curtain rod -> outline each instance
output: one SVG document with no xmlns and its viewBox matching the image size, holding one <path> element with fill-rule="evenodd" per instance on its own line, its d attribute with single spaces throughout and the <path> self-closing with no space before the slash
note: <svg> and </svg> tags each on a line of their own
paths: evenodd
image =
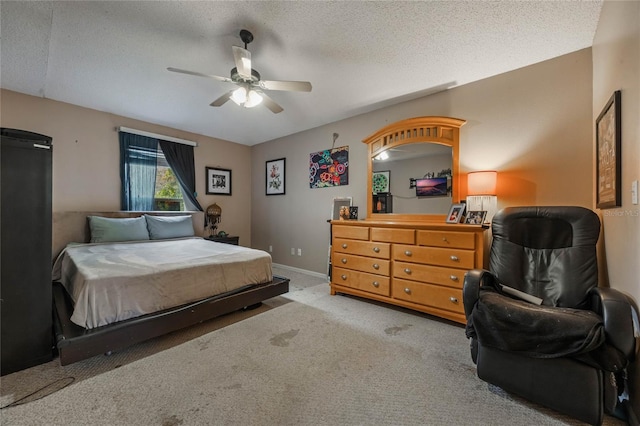
<svg viewBox="0 0 640 426">
<path fill-rule="evenodd" d="M 191 141 L 173 137 L 153 133 L 129 128 L 125 127 L 118 127 L 117 130 L 120 131 L 138 135 L 143 136 L 159 139 L 176 143 L 180 143 L 196 147 L 199 145 L 195 142 Z"/>
</svg>

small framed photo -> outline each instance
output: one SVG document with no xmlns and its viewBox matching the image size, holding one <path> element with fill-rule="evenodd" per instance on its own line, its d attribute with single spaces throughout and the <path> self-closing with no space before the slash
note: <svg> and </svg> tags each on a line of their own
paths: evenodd
<svg viewBox="0 0 640 426">
<path fill-rule="evenodd" d="M 348 212 L 352 204 L 352 197 L 345 197 L 341 198 L 334 198 L 332 208 L 332 217 L 331 215 L 332 220 L 339 220 L 341 216 L 340 215 L 340 211 L 345 209 L 345 207 Z"/>
<path fill-rule="evenodd" d="M 460 223 L 466 207 L 465 203 L 452 204 L 452 205 L 446 218 L 446 223 Z"/>
<path fill-rule="evenodd" d="M 225 195 L 232 195 L 232 171 L 228 169 L 206 167 L 206 194 Z"/>
<path fill-rule="evenodd" d="M 285 194 L 285 184 L 286 162 L 286 157 L 274 160 L 266 161 L 266 195 L 281 195 Z"/>
<path fill-rule="evenodd" d="M 351 206 L 349 209 L 350 217 L 348 217 L 352 220 L 357 220 L 358 218 L 358 207 L 356 206 Z"/>
<path fill-rule="evenodd" d="M 487 213 L 487 211 L 469 211 L 466 216 L 464 224 L 481 225 L 484 223 Z"/>
</svg>

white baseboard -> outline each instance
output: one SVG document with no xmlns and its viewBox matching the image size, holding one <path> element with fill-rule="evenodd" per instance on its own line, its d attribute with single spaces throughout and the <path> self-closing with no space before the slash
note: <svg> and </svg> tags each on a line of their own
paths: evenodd
<svg viewBox="0 0 640 426">
<path fill-rule="evenodd" d="M 274 263 L 272 265 L 280 268 L 290 270 L 296 272 L 305 274 L 320 278 L 327 279 L 327 275 L 325 274 L 307 270 L 290 266 Z"/>
</svg>

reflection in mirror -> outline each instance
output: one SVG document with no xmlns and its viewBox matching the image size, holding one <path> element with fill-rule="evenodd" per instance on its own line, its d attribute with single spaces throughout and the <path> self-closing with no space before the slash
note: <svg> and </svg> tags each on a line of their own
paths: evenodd
<svg viewBox="0 0 640 426">
<path fill-rule="evenodd" d="M 427 214 L 446 214 L 452 203 L 451 188 L 451 173 L 453 166 L 453 154 L 451 146 L 426 142 L 401 145 L 382 151 L 389 156 L 385 159 L 372 158 L 373 184 L 373 202 L 372 207 L 374 213 Z M 421 191 L 422 196 L 418 196 L 416 190 L 416 179 L 441 177 L 448 175 L 446 196 L 434 189 Z M 424 181 L 417 183 L 437 184 L 437 181 Z"/>
</svg>

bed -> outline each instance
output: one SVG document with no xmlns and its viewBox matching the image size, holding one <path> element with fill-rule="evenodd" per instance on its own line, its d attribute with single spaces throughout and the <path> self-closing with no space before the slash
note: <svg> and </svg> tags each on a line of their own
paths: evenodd
<svg viewBox="0 0 640 426">
<path fill-rule="evenodd" d="M 185 218 L 185 212 L 168 213 L 150 212 L 54 212 L 53 263 L 54 324 L 57 348 L 61 364 L 65 365 L 103 353 L 107 353 L 237 310 L 254 306 L 267 299 L 289 291 L 289 279 L 272 275 L 270 255 L 260 250 L 213 242 L 194 235 L 203 233 L 203 214 L 197 211 Z"/>
</svg>

